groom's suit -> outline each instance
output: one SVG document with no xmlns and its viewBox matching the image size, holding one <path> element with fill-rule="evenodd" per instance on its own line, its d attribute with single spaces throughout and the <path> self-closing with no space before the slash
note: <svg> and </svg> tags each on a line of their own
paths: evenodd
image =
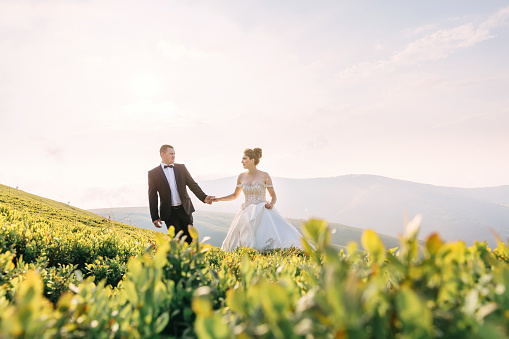
<svg viewBox="0 0 509 339">
<path fill-rule="evenodd" d="M 178 194 L 182 205 L 176 207 L 172 205 L 172 194 L 168 180 L 161 165 L 158 166 L 148 172 L 148 189 L 149 205 L 152 222 L 159 219 L 166 222 L 167 227 L 170 226 L 169 222 L 175 226 L 175 233 L 181 230 L 188 236 L 187 240 L 191 240 L 187 229 L 187 225 L 179 225 L 175 220 L 176 214 L 180 214 L 185 213 L 184 218 L 191 225 L 193 221 L 192 214 L 195 210 L 187 191 L 186 186 L 195 194 L 198 199 L 204 202 L 207 196 L 193 179 L 184 164 L 173 164 L 173 168 Z M 159 197 L 159 209 L 158 206 L 158 195 Z M 189 218 L 186 219 L 186 214 Z"/>
</svg>

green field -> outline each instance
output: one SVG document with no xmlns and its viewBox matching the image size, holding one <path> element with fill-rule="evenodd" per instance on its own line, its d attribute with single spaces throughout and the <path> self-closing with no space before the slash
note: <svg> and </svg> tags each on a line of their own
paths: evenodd
<svg viewBox="0 0 509 339">
<path fill-rule="evenodd" d="M 509 270 L 507 245 L 500 240 L 497 249 L 489 249 L 484 241 L 468 247 L 462 242 L 444 242 L 434 233 L 422 242 L 418 240 L 418 224 L 410 224 L 406 234 L 401 236 L 396 248 L 390 248 L 372 231 L 364 231 L 357 242 L 342 244 L 346 249 L 340 250 L 331 242 L 335 234 L 348 232 L 342 228 L 333 234 L 325 221 L 309 219 L 301 229 L 314 248 L 305 243 L 306 251 L 291 249 L 263 253 L 244 248 L 229 253 L 196 240 L 190 246 L 167 235 L 112 221 L 89 212 L 0 185 L 0 338 L 395 338 L 505 338 L 509 336 Z M 202 238 L 195 227 L 190 231 L 195 240 Z"/>
</svg>

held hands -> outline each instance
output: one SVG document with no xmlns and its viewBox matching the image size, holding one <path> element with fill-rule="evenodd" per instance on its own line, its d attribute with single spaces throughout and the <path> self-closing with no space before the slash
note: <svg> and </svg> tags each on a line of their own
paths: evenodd
<svg viewBox="0 0 509 339">
<path fill-rule="evenodd" d="M 210 205 L 211 204 L 214 202 L 217 202 L 222 201 L 222 198 L 218 198 L 214 196 L 207 196 L 204 201 L 206 203 Z"/>
<path fill-rule="evenodd" d="M 162 227 L 162 223 L 160 219 L 158 219 L 153 222 L 156 228 L 160 228 Z"/>
<path fill-rule="evenodd" d="M 206 203 L 210 205 L 213 204 L 211 203 L 216 201 L 216 197 L 214 196 L 207 196 L 204 201 Z"/>
</svg>

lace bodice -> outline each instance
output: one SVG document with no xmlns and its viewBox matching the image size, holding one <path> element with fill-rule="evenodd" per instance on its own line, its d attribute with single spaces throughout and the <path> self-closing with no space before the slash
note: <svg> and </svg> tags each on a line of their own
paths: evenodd
<svg viewBox="0 0 509 339">
<path fill-rule="evenodd" d="M 238 187 L 242 187 L 243 192 L 245 196 L 245 202 L 241 206 L 242 210 L 243 209 L 250 205 L 255 204 L 266 202 L 266 197 L 265 193 L 267 187 L 273 187 L 272 185 L 268 185 L 257 183 L 252 185 L 242 184 L 236 186 Z"/>
</svg>

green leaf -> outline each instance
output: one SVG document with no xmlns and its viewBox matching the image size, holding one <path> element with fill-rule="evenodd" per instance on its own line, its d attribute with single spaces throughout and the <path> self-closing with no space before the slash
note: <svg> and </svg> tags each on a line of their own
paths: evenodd
<svg viewBox="0 0 509 339">
<path fill-rule="evenodd" d="M 156 319 L 155 326 L 155 333 L 153 334 L 158 334 L 162 332 L 164 330 L 168 323 L 170 318 L 168 312 L 164 312 Z"/>
<path fill-rule="evenodd" d="M 431 337 L 433 323 L 433 319 L 431 311 L 425 304 L 423 300 L 412 290 L 407 286 L 402 286 L 400 290 L 396 295 L 395 299 L 395 303 L 402 326 L 402 332 L 414 338 L 427 338 Z"/>
<path fill-rule="evenodd" d="M 275 321 L 280 317 L 285 317 L 285 310 L 287 309 L 290 299 L 288 294 L 285 288 L 276 283 L 268 283 L 264 282 L 256 287 L 263 291 L 261 301 L 267 317 Z"/>
<path fill-rule="evenodd" d="M 240 271 L 243 276 L 250 276 L 251 271 L 253 271 L 252 265 L 247 255 L 248 254 L 244 255 L 241 263 L 240 264 Z"/>
<path fill-rule="evenodd" d="M 440 238 L 439 234 L 435 232 L 430 235 L 426 240 L 426 248 L 429 254 L 434 255 L 436 255 L 439 250 L 442 246 L 443 242 Z"/>
<path fill-rule="evenodd" d="M 189 233 L 191 237 L 193 240 L 197 240 L 199 236 L 197 229 L 192 225 L 189 225 L 188 228 Z"/>
<path fill-rule="evenodd" d="M 242 313 L 245 312 L 247 302 L 247 298 L 245 294 L 242 290 L 238 289 L 231 289 L 227 291 L 226 296 L 226 303 L 229 308 L 234 312 Z"/>
<path fill-rule="evenodd" d="M 218 314 L 214 314 L 209 317 L 198 316 L 195 323 L 195 327 L 196 333 L 200 339 L 226 339 L 230 337 L 228 325 L 224 323 L 220 315 Z"/>
<path fill-rule="evenodd" d="M 325 248 L 329 244 L 330 238 L 330 232 L 328 231 L 327 222 L 323 220 L 317 219 L 311 219 L 303 225 L 302 229 L 305 237 L 311 239 L 316 243 L 319 248 Z"/>
<path fill-rule="evenodd" d="M 210 297 L 211 290 L 209 286 L 202 286 L 195 290 L 194 295 L 192 301 L 192 308 L 194 312 L 198 315 L 209 316 L 212 312 L 212 308 L 211 295 Z"/>
<path fill-rule="evenodd" d="M 127 297 L 131 304 L 135 307 L 136 307 L 139 301 L 139 297 L 138 292 L 136 289 L 135 284 L 131 281 L 125 281 L 124 284 L 124 288 L 127 294 Z"/>
<path fill-rule="evenodd" d="M 368 229 L 363 232 L 361 238 L 361 242 L 364 249 L 368 251 L 368 255 L 373 262 L 380 264 L 385 260 L 385 247 L 380 239 L 376 233 L 372 230 Z"/>
<path fill-rule="evenodd" d="M 169 239 L 173 239 L 175 236 L 175 227 L 172 225 L 171 224 L 168 228 L 168 236 L 171 238 Z"/>
</svg>

